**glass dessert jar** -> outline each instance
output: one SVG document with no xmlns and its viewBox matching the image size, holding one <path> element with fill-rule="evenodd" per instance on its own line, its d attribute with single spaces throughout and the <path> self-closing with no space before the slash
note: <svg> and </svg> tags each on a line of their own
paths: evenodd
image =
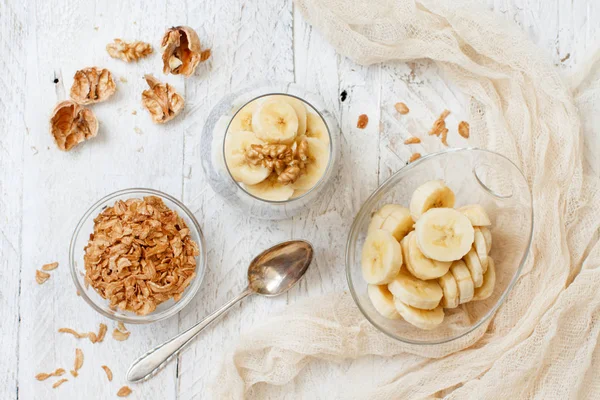
<svg viewBox="0 0 600 400">
<path fill-rule="evenodd" d="M 338 130 L 334 117 L 322 106 L 319 97 L 292 83 L 286 84 L 260 84 L 226 96 L 213 108 L 203 128 L 201 149 L 202 165 L 211 187 L 230 205 L 248 215 L 264 219 L 285 219 L 293 216 L 315 203 L 325 192 L 334 173 L 339 151 L 337 134 Z"/>
</svg>

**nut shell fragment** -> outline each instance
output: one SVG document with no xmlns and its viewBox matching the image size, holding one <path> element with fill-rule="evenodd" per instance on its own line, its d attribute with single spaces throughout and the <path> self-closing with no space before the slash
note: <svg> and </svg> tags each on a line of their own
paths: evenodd
<svg viewBox="0 0 600 400">
<path fill-rule="evenodd" d="M 64 101 L 56 105 L 56 106 L 50 121 L 51 127 L 51 132 L 59 149 L 67 151 L 82 142 L 90 138 L 95 137 L 98 131 L 98 122 L 93 112 L 89 109 L 83 107 L 72 101 Z"/>
<path fill-rule="evenodd" d="M 70 91 L 70 97 L 79 104 L 86 105 L 101 102 L 106 100 L 116 92 L 116 84 L 109 70 L 105 69 L 99 69 L 95 67 L 91 67 L 80 70 L 75 73 L 73 84 Z"/>
<path fill-rule="evenodd" d="M 184 98 L 180 95 L 168 84 L 163 84 L 151 75 L 147 74 L 145 77 L 146 81 L 150 88 L 142 92 L 142 104 L 150 113 L 154 123 L 161 124 L 165 123 L 176 117 L 184 109 Z"/>
<path fill-rule="evenodd" d="M 109 55 L 113 58 L 117 58 L 127 62 L 131 62 L 136 61 L 147 56 L 153 52 L 152 46 L 148 43 L 140 41 L 126 42 L 120 39 L 114 39 L 115 42 L 107 44 L 106 49 Z"/>
<path fill-rule="evenodd" d="M 178 26 L 170 29 L 165 33 L 162 39 L 161 46 L 163 53 L 162 57 L 163 61 L 163 71 L 166 75 L 170 73 L 175 75 L 180 74 L 187 76 L 191 76 L 194 72 L 198 64 L 209 58 L 211 53 L 209 49 L 203 51 L 197 34 L 192 28 L 185 26 Z"/>
</svg>

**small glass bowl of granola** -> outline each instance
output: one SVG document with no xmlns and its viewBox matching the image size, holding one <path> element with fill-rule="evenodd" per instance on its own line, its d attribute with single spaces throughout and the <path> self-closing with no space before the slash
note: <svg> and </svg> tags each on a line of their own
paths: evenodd
<svg viewBox="0 0 600 400">
<path fill-rule="evenodd" d="M 197 292 L 202 282 L 206 266 L 206 251 L 202 231 L 192 212 L 179 201 L 170 195 L 152 189 L 135 188 L 117 191 L 102 198 L 88 209 L 78 223 L 72 237 L 69 250 L 70 271 L 78 293 L 91 307 L 104 316 L 121 322 L 141 324 L 158 321 L 175 315 L 189 303 Z"/>
<path fill-rule="evenodd" d="M 321 98 L 292 83 L 284 84 L 260 84 L 226 96 L 214 107 L 205 124 L 202 135 L 202 165 L 211 187 L 230 205 L 248 215 L 271 220 L 289 218 L 317 202 L 319 198 L 328 198 L 323 195 L 329 181 L 334 174 L 339 151 L 335 118 L 321 104 Z"/>
</svg>

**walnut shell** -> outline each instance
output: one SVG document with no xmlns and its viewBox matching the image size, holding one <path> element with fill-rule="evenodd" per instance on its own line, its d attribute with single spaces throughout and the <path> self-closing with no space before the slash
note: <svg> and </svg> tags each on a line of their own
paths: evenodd
<svg viewBox="0 0 600 400">
<path fill-rule="evenodd" d="M 154 123 L 161 124 L 165 123 L 176 117 L 184 109 L 184 98 L 180 95 L 168 84 L 163 84 L 150 74 L 146 74 L 145 79 L 150 88 L 142 92 L 142 104 L 150 113 Z"/>
<path fill-rule="evenodd" d="M 210 49 L 202 51 L 200 41 L 198 35 L 192 28 L 185 26 L 178 26 L 170 29 L 165 33 L 161 42 L 163 65 L 163 72 L 166 74 L 170 73 L 175 75 L 180 74 L 187 76 L 192 75 L 200 62 L 204 61 L 210 57 Z"/>
<path fill-rule="evenodd" d="M 51 132 L 59 149 L 67 151 L 82 142 L 90 138 L 95 137 L 98 131 L 98 122 L 92 110 L 83 107 L 73 101 L 67 100 L 56 105 L 50 121 L 51 127 Z"/>
<path fill-rule="evenodd" d="M 116 92 L 116 85 L 109 70 L 105 69 L 99 69 L 95 67 L 91 67 L 80 70 L 75 73 L 73 84 L 70 91 L 70 97 L 78 103 L 84 105 L 101 102 L 106 100 Z"/>
</svg>

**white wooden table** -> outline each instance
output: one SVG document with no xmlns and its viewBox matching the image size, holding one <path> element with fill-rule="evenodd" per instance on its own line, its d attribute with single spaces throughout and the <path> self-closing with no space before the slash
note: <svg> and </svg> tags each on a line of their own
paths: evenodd
<svg viewBox="0 0 600 400">
<path fill-rule="evenodd" d="M 250 298 L 198 338 L 179 358 L 149 382 L 132 386 L 135 399 L 202 399 L 223 354 L 253 324 L 305 297 L 346 289 L 342 259 L 347 230 L 362 202 L 378 184 L 405 164 L 412 151 L 401 143 L 411 133 L 423 132 L 445 106 L 451 109 L 450 126 L 465 118 L 464 99 L 425 62 L 362 67 L 340 56 L 295 12 L 291 0 L 199 0 L 195 2 L 147 0 L 120 2 L 59 0 L 30 2 L 0 0 L 0 301 L 0 399 L 45 399 L 112 398 L 125 382 L 124 374 L 133 358 L 189 326 L 239 292 L 245 285 L 246 264 L 254 254 L 274 243 L 292 238 L 306 238 L 316 245 L 317 257 L 304 281 L 288 294 L 274 300 Z M 222 95 L 262 79 L 293 81 L 321 95 L 327 107 L 337 116 L 341 128 L 342 160 L 334 197 L 315 203 L 310 211 L 290 220 L 275 223 L 251 219 L 227 207 L 205 182 L 199 156 L 200 136 L 204 119 Z M 179 316 L 149 326 L 129 326 L 132 333 L 127 342 L 117 342 L 109 336 L 116 324 L 98 315 L 77 296 L 68 269 L 68 243 L 79 216 L 95 201 L 106 194 L 127 187 L 151 187 L 179 197 L 192 210 L 203 227 L 208 247 L 208 271 L 199 294 Z M 561 69 L 567 71 L 585 59 L 600 37 L 600 3 L 594 0 L 487 0 L 499 17 L 518 23 Z M 108 67 L 117 78 L 118 93 L 107 102 L 92 107 L 101 124 L 98 136 L 67 153 L 58 150 L 47 128 L 52 106 L 67 95 L 75 70 L 89 66 Z M 212 48 L 212 58 L 189 79 L 162 75 L 159 53 L 134 65 L 109 58 L 104 48 L 113 38 L 148 40 L 156 46 L 166 27 L 182 24 L 195 28 L 204 44 Z M 144 72 L 172 83 L 186 98 L 185 114 L 164 126 L 154 125 L 140 103 Z M 81 347 L 86 359 L 80 375 L 51 390 L 52 380 L 37 382 L 33 376 L 59 368 L 72 369 L 75 347 Z M 62 326 L 84 331 L 97 329 L 99 321 L 109 324 L 109 334 L 103 343 L 95 344 L 56 332 Z M 324 393 L 335 393 L 336 381 L 320 374 L 323 366 L 315 365 L 300 379 L 306 384 L 321 385 Z M 55 260 L 61 264 L 44 285 L 35 284 L 35 269 Z M 397 101 L 404 101 L 411 109 L 410 118 L 397 119 L 392 107 Z M 371 121 L 365 130 L 356 129 L 357 116 L 367 113 Z M 419 149 L 423 154 L 440 149 L 438 141 L 426 142 Z M 100 365 L 110 365 L 116 378 L 109 384 Z M 291 385 L 289 398 L 301 398 L 301 385 Z M 600 144 L 589 138 L 588 154 L 600 151 Z M 448 141 L 453 146 L 463 145 L 455 131 Z M 340 101 L 340 94 L 346 91 L 346 101 Z"/>
</svg>

